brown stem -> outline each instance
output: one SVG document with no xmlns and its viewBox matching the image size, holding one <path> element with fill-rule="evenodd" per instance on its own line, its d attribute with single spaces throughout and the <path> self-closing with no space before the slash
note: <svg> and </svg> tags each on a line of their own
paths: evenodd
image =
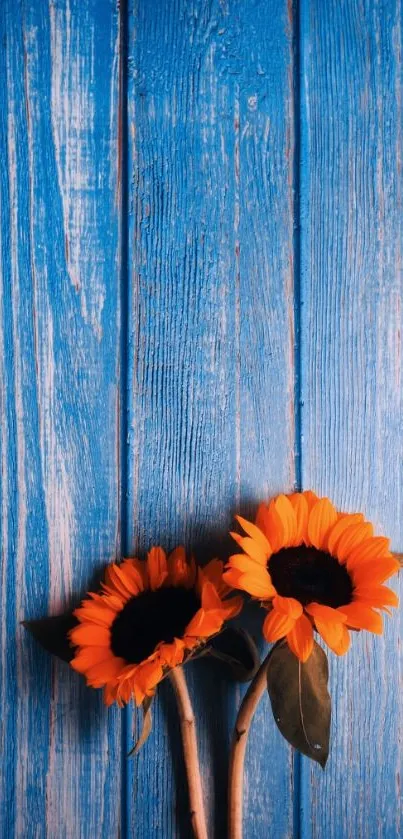
<svg viewBox="0 0 403 839">
<path fill-rule="evenodd" d="M 183 749 L 188 783 L 191 820 L 195 839 L 208 839 L 205 815 L 197 745 L 195 719 L 183 669 L 182 667 L 176 667 L 169 674 L 175 693 L 178 707 L 183 745 Z"/>
<path fill-rule="evenodd" d="M 270 652 L 264 660 L 252 681 L 241 704 L 236 721 L 231 748 L 229 774 L 229 839 L 242 839 L 243 831 L 243 786 L 244 764 L 245 755 L 250 727 L 259 702 L 267 686 L 267 680 L 266 676 Z"/>
</svg>

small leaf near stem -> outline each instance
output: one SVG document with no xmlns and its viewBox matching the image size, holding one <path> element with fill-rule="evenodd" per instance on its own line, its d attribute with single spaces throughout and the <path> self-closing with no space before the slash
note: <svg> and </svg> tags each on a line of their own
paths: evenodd
<svg viewBox="0 0 403 839">
<path fill-rule="evenodd" d="M 143 714 L 143 722 L 139 738 L 138 739 L 126 757 L 133 757 L 138 753 L 150 735 L 152 728 L 152 716 L 151 707 L 154 697 L 154 696 L 145 698 L 142 704 Z"/>
<path fill-rule="evenodd" d="M 307 756 L 316 761 L 324 768 L 328 757 L 331 713 L 331 702 L 327 687 L 328 679 L 328 664 L 326 655 L 315 641 L 313 650 L 307 661 L 303 663 L 293 654 L 287 643 L 282 641 L 275 646 L 270 657 L 267 673 L 267 685 L 275 721 L 282 734 L 291 745 Z"/>
<path fill-rule="evenodd" d="M 170 671 L 169 675 L 176 697 L 180 721 L 183 748 L 188 784 L 191 822 L 195 839 L 208 839 L 205 815 L 197 745 L 195 718 L 184 674 L 183 668 L 179 666 Z"/>
<path fill-rule="evenodd" d="M 242 839 L 243 833 L 243 780 L 245 755 L 250 727 L 259 702 L 267 687 L 267 673 L 271 652 L 270 650 L 254 677 L 244 697 L 239 710 L 234 731 L 231 749 L 229 773 L 229 810 L 228 814 L 229 826 L 229 839 Z"/>
<path fill-rule="evenodd" d="M 74 648 L 70 643 L 68 634 L 70 630 L 78 625 L 78 621 L 71 610 L 61 615 L 34 620 L 22 621 L 22 625 L 29 631 L 40 645 L 48 652 L 58 657 L 64 661 L 70 662 L 74 656 Z"/>
</svg>

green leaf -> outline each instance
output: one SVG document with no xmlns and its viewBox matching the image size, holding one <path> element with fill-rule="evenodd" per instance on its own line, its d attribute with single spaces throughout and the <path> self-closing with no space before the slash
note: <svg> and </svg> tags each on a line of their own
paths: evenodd
<svg viewBox="0 0 403 839">
<path fill-rule="evenodd" d="M 282 734 L 290 744 L 301 752 L 317 762 L 324 768 L 328 759 L 331 713 L 331 700 L 327 689 L 328 677 L 328 664 L 326 655 L 315 641 L 312 653 L 307 662 L 303 663 L 293 654 L 286 642 L 282 641 L 273 648 L 268 664 L 267 675 L 267 685 L 275 721 Z"/>
<path fill-rule="evenodd" d="M 143 722 L 139 738 L 138 739 L 131 750 L 126 757 L 132 757 L 136 755 L 142 747 L 148 738 L 152 729 L 152 716 L 151 707 L 154 697 L 146 697 L 142 703 L 143 715 Z"/>
<path fill-rule="evenodd" d="M 222 662 L 230 668 L 233 678 L 238 681 L 243 682 L 250 681 L 256 673 L 260 663 L 259 654 L 256 645 L 251 636 L 248 632 L 242 629 L 228 628 L 219 634 L 210 641 L 207 649 L 207 653 Z"/>
<path fill-rule="evenodd" d="M 58 616 L 51 617 L 35 620 L 23 621 L 22 624 L 34 637 L 46 651 L 54 655 L 67 662 L 71 661 L 74 655 L 74 649 L 71 645 L 68 636 L 70 630 L 77 626 L 78 622 L 73 613 L 70 611 Z"/>
</svg>

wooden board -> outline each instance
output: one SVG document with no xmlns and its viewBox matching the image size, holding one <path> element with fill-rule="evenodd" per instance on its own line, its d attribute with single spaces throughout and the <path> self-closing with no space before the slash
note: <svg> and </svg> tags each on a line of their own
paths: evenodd
<svg viewBox="0 0 403 839">
<path fill-rule="evenodd" d="M 261 497 L 293 486 L 295 475 L 294 453 L 293 264 L 293 172 L 292 25 L 285 2 L 170 2 L 133 4 L 130 16 L 128 118 L 129 152 L 129 373 L 127 550 L 144 550 L 156 541 L 173 548 L 179 541 L 193 546 L 201 563 L 215 554 L 227 556 L 231 546 L 226 537 L 235 510 L 252 511 Z M 161 688 L 152 736 L 127 777 L 126 834 L 139 838 L 189 836 L 187 800 L 176 720 L 168 683 Z M 276 730 L 267 702 L 262 704 L 251 739 L 246 781 L 245 832 L 256 839 L 267 837 L 267 825 L 275 822 L 277 838 L 292 835 L 292 755 Z M 201 759 L 212 836 L 226 836 L 226 779 L 230 728 L 241 693 L 202 662 L 187 668 L 198 715 Z M 262 725 L 268 730 L 264 739 L 259 730 Z"/>
<path fill-rule="evenodd" d="M 301 257 L 302 337 L 302 482 L 329 496 L 344 510 L 363 510 L 381 532 L 392 536 L 394 550 L 402 550 L 403 538 L 401 503 L 403 482 L 402 461 L 402 217 L 401 4 L 397 2 L 308 2 L 301 3 L 301 69 L 302 89 L 301 156 L 302 244 Z M 391 620 L 385 618 L 386 632 L 382 639 L 365 633 L 353 638 L 352 650 L 345 659 L 331 658 L 331 672 L 334 709 L 332 732 L 333 750 L 325 773 L 305 765 L 303 784 L 303 835 L 317 837 L 378 837 L 394 839 L 402 833 L 402 799 L 401 795 L 403 718 L 401 678 L 402 660 L 402 612 Z"/>
<path fill-rule="evenodd" d="M 188 839 L 188 806 L 176 713 L 169 684 L 161 685 L 151 738 L 137 759 L 125 759 L 139 722 L 137 714 L 104 710 L 102 698 L 64 665 L 49 660 L 19 626 L 20 619 L 61 611 L 85 591 L 106 562 L 123 552 L 143 554 L 152 543 L 189 545 L 200 562 L 232 550 L 227 534 L 236 510 L 251 515 L 260 499 L 300 484 L 330 495 L 344 509 L 362 509 L 402 551 L 401 188 L 401 9 L 397 0 L 275 2 L 271 0 L 164 0 L 21 2 L 4 1 L 0 18 L 0 215 L 1 700 L 0 835 L 17 839 L 130 839 Z M 357 634 L 347 659 L 331 658 L 333 702 L 332 754 L 325 774 L 292 754 L 276 730 L 267 701 L 261 703 L 251 736 L 245 783 L 245 839 L 274 837 L 395 839 L 401 834 L 402 708 L 400 677 L 402 618 L 394 617 L 382 639 Z M 199 724 L 200 754 L 212 837 L 226 834 L 226 780 L 230 732 L 243 690 L 229 683 L 218 668 L 200 660 L 187 668 Z"/>
<path fill-rule="evenodd" d="M 0 178 L 1 225 L 0 254 L 1 511 L 2 749 L 0 764 L 0 833 L 3 837 L 65 839 L 118 836 L 120 816 L 120 729 L 117 714 L 105 710 L 99 693 L 89 691 L 66 665 L 52 662 L 18 624 L 23 619 L 60 611 L 86 589 L 95 571 L 115 554 L 119 538 L 119 388 L 119 198 L 118 175 L 119 32 L 118 12 L 113 2 L 16 3 L 5 1 L 1 14 L 0 124 L 2 164 Z"/>
</svg>

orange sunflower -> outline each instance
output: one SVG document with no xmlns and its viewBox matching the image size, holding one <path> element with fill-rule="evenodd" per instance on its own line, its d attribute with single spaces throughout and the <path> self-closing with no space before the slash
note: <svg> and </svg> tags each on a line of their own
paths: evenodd
<svg viewBox="0 0 403 839">
<path fill-rule="evenodd" d="M 106 570 L 101 593 L 90 593 L 74 613 L 80 624 L 69 633 L 71 643 L 77 648 L 71 663 L 72 668 L 85 676 L 89 686 L 104 687 L 104 699 L 107 706 L 116 701 L 120 707 L 133 697 L 138 706 L 148 696 L 153 695 L 157 685 L 170 669 L 182 663 L 222 629 L 224 622 L 238 614 L 242 607 L 242 597 L 223 599 L 231 591 L 222 579 L 223 563 L 215 559 L 203 568 L 197 568 L 193 559 L 188 563 L 183 546 L 177 548 L 167 557 L 162 547 L 152 547 L 145 562 L 135 559 L 125 559 L 120 565 L 111 564 Z"/>
<path fill-rule="evenodd" d="M 269 609 L 263 625 L 263 633 L 268 642 L 275 642 L 285 637 L 291 650 L 303 662 L 309 658 L 313 647 L 313 627 L 317 630 L 329 647 L 339 655 L 346 653 L 350 645 L 349 628 L 383 634 L 382 618 L 377 610 L 389 611 L 389 607 L 399 605 L 396 594 L 382 584 L 401 567 L 389 550 L 389 539 L 374 535 L 372 525 L 360 514 L 339 513 L 327 498 L 320 498 L 311 491 L 286 495 L 279 495 L 268 504 L 260 504 L 254 524 L 242 518 L 236 517 L 247 536 L 231 534 L 245 553 L 232 556 L 224 574 L 225 581 L 234 588 L 246 591 Z"/>
</svg>

